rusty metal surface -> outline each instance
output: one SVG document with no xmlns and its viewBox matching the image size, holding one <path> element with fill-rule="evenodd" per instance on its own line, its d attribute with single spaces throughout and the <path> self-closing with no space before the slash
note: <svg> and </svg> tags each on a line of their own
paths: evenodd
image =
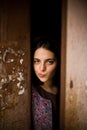
<svg viewBox="0 0 87 130">
<path fill-rule="evenodd" d="M 28 130 L 29 128 L 28 124 L 29 118 L 29 96 L 28 73 L 30 73 L 26 70 L 28 70 L 28 66 L 27 61 L 29 60 L 27 56 L 27 51 L 26 47 L 24 43 L 12 42 L 2 42 L 4 43 L 0 43 L 0 130 Z"/>
<path fill-rule="evenodd" d="M 68 0 L 67 23 L 67 51 L 66 70 L 66 99 L 65 120 L 66 130 L 86 130 L 87 128 L 87 83 L 86 85 L 87 81 L 87 1 L 78 1 L 80 0 L 70 1 Z"/>
</svg>

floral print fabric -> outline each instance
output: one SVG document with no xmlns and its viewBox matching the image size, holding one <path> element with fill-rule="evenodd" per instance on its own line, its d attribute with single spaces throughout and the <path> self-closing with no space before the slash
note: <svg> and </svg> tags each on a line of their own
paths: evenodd
<svg viewBox="0 0 87 130">
<path fill-rule="evenodd" d="M 33 124 L 34 130 L 52 130 L 52 104 L 51 100 L 45 98 L 40 95 L 38 91 L 34 88 L 32 88 L 32 114 L 33 118 L 32 116 L 33 120 Z"/>
</svg>

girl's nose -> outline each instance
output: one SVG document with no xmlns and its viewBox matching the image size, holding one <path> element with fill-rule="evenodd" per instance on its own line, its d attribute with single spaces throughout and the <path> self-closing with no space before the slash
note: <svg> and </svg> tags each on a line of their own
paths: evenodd
<svg viewBox="0 0 87 130">
<path fill-rule="evenodd" d="M 40 66 L 40 70 L 43 71 L 47 70 L 46 69 L 46 67 L 44 63 L 43 62 Z"/>
</svg>

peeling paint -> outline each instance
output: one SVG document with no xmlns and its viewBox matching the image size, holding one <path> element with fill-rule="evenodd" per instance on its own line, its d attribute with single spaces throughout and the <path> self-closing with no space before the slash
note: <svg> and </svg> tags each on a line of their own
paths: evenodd
<svg viewBox="0 0 87 130">
<path fill-rule="evenodd" d="M 23 50 L 21 49 L 16 49 L 14 46 L 14 50 L 12 46 L 12 48 L 8 46 L 8 47 L 1 46 L 0 51 L 0 109 L 1 111 L 9 108 L 16 105 L 17 101 L 17 99 L 16 101 L 17 96 L 23 95 L 25 92 L 26 87 L 25 86 L 25 80 L 24 65 L 23 65 L 25 53 L 24 48 Z"/>
</svg>

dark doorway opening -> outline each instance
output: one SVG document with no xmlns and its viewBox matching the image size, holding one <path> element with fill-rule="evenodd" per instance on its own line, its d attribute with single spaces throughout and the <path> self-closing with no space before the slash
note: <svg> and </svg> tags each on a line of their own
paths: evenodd
<svg viewBox="0 0 87 130">
<path fill-rule="evenodd" d="M 46 36 L 56 40 L 60 41 L 61 37 L 61 0 L 47 0 L 49 1 L 45 0 L 31 0 L 31 7 L 30 5 L 31 11 L 31 39 L 36 38 L 34 37 Z"/>
</svg>

